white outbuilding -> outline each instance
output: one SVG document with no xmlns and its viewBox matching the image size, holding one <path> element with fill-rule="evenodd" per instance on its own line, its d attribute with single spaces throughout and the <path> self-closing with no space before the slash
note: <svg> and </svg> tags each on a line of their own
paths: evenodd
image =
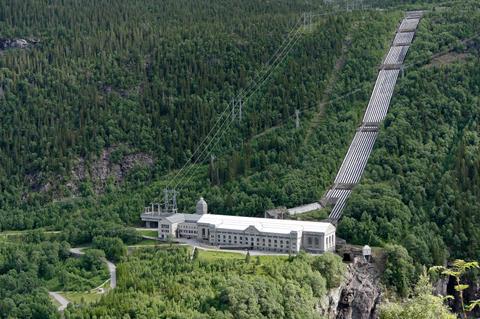
<svg viewBox="0 0 480 319">
<path fill-rule="evenodd" d="M 369 245 L 365 245 L 362 249 L 362 254 L 364 258 L 366 261 L 370 261 L 371 255 L 371 247 Z"/>
</svg>

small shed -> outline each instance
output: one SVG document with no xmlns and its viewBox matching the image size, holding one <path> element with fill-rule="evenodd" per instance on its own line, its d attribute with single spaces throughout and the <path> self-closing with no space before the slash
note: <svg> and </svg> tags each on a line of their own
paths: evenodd
<svg viewBox="0 0 480 319">
<path fill-rule="evenodd" d="M 264 216 L 265 218 L 278 219 L 284 219 L 284 218 L 287 213 L 287 208 L 285 207 L 279 207 L 265 211 L 265 215 Z"/>
<path fill-rule="evenodd" d="M 365 245 L 362 249 L 362 254 L 366 261 L 370 261 L 371 257 L 371 247 L 369 245 Z"/>
</svg>

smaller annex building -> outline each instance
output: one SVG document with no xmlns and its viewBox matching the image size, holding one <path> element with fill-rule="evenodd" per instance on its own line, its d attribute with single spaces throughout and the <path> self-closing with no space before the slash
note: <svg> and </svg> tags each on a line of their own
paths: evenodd
<svg viewBox="0 0 480 319">
<path fill-rule="evenodd" d="M 335 227 L 332 223 L 291 220 L 247 217 L 209 214 L 205 200 L 201 197 L 197 204 L 195 214 L 173 213 L 169 214 L 159 213 L 149 209 L 142 214 L 142 219 L 148 227 L 154 227 L 158 225 L 158 236 L 162 239 L 185 238 L 194 239 L 206 244 L 223 248 L 239 249 L 260 250 L 284 253 L 296 253 L 302 250 L 313 253 L 321 253 L 335 250 Z"/>
</svg>

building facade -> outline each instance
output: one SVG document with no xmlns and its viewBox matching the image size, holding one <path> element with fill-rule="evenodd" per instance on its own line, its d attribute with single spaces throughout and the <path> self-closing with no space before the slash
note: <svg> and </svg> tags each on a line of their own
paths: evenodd
<svg viewBox="0 0 480 319">
<path fill-rule="evenodd" d="M 146 212 L 141 216 L 146 225 L 158 225 L 158 234 L 160 239 L 188 238 L 197 240 L 202 243 L 223 248 L 258 250 L 286 253 L 296 253 L 302 250 L 313 253 L 321 253 L 335 250 L 335 226 L 330 223 L 277 219 L 258 218 L 209 214 L 206 202 L 201 198 L 197 204 L 195 214 L 155 214 Z"/>
</svg>

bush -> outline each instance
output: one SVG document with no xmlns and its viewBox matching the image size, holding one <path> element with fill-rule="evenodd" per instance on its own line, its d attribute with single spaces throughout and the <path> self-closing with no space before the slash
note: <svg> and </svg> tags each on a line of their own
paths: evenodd
<svg viewBox="0 0 480 319">
<path fill-rule="evenodd" d="M 121 239 L 116 237 L 111 238 L 100 236 L 97 237 L 94 237 L 93 242 L 93 246 L 104 251 L 106 257 L 110 260 L 115 261 L 119 261 L 122 257 L 126 255 L 127 250 Z"/>
<path fill-rule="evenodd" d="M 385 251 L 387 259 L 385 267 L 384 278 L 387 286 L 394 288 L 399 295 L 404 297 L 408 295 L 415 276 L 415 268 L 413 264 L 413 260 L 403 246 L 397 245 L 389 245 L 391 244 L 385 246 Z"/>
<path fill-rule="evenodd" d="M 327 289 L 338 287 L 341 283 L 346 270 L 346 265 L 342 263 L 342 261 L 339 256 L 332 253 L 327 253 L 315 258 L 313 262 L 313 268 L 321 273 L 325 278 L 327 282 Z"/>
</svg>

